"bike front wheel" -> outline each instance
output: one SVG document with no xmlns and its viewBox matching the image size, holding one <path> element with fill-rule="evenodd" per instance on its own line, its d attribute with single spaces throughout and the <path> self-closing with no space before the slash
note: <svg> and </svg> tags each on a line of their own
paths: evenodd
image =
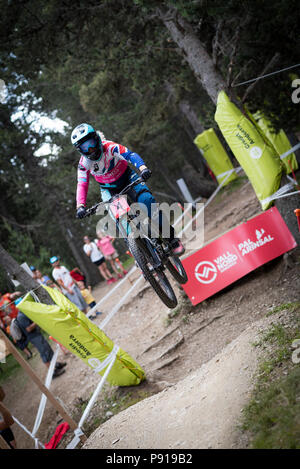
<svg viewBox="0 0 300 469">
<path fill-rule="evenodd" d="M 163 271 L 159 268 L 154 268 L 153 264 L 154 264 L 152 257 L 148 250 L 144 240 L 140 238 L 134 238 L 129 236 L 127 240 L 128 246 L 130 251 L 134 257 L 145 278 L 150 284 L 156 293 L 166 306 L 172 309 L 177 306 L 177 299 L 170 283 Z"/>
<path fill-rule="evenodd" d="M 167 262 L 166 263 L 166 267 L 169 271 L 175 280 L 181 284 L 185 284 L 188 280 L 188 278 L 185 270 L 182 264 L 180 259 L 176 256 L 170 256 Z"/>
</svg>

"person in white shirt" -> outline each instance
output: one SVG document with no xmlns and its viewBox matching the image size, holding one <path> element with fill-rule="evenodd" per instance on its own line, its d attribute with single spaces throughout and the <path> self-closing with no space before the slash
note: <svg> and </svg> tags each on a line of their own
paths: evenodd
<svg viewBox="0 0 300 469">
<path fill-rule="evenodd" d="M 84 243 L 83 249 L 86 254 L 90 259 L 98 268 L 100 273 L 106 281 L 108 285 L 109 284 L 117 281 L 117 280 L 111 273 L 108 269 L 107 265 L 106 265 L 104 256 L 98 248 L 95 242 L 90 241 L 89 237 L 85 235 L 83 239 L 85 244 Z"/>
<path fill-rule="evenodd" d="M 88 307 L 78 287 L 75 283 L 71 276 L 69 270 L 65 266 L 61 266 L 58 257 L 54 256 L 50 258 L 50 263 L 53 267 L 52 275 L 54 279 L 60 286 L 63 294 L 71 301 L 82 311 L 87 314 Z"/>
</svg>

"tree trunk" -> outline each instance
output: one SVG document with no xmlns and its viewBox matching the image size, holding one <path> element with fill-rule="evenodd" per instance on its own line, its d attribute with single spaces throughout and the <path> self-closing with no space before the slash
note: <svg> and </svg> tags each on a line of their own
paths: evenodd
<svg viewBox="0 0 300 469">
<path fill-rule="evenodd" d="M 37 289 L 35 293 L 39 297 L 40 301 L 46 304 L 54 304 L 52 300 L 45 289 L 41 287 L 42 288 L 36 288 L 40 285 L 36 282 L 0 244 L 0 264 L 6 272 L 10 274 L 10 276 L 20 282 L 26 291 Z"/>
<path fill-rule="evenodd" d="M 232 101 L 241 110 L 243 110 L 241 104 L 238 100 L 233 90 L 228 90 L 224 79 L 216 68 L 212 59 L 201 42 L 195 34 L 191 25 L 182 17 L 174 6 L 169 6 L 165 8 L 162 6 L 157 9 L 158 15 L 170 33 L 173 40 L 178 46 L 196 77 L 213 102 L 217 105 L 217 98 L 220 91 L 222 90 L 226 91 Z M 275 205 L 295 238 L 299 243 L 299 231 L 295 222 L 295 218 L 294 210 L 300 206 L 300 197 L 296 195 L 275 201 Z M 285 175 L 281 183 L 283 186 L 285 179 Z"/>
<path fill-rule="evenodd" d="M 181 123 L 180 127 L 184 129 L 184 131 L 188 138 L 188 145 L 191 141 L 193 142 L 196 136 L 201 133 L 205 130 L 198 118 L 195 110 L 189 102 L 185 100 L 180 100 L 178 104 L 176 102 L 175 91 L 173 86 L 170 82 L 166 81 L 165 86 L 169 96 L 171 97 L 175 105 L 175 109 L 179 111 L 179 119 L 178 119 Z M 194 168 L 198 170 L 201 176 L 205 178 L 209 175 L 206 163 L 201 153 L 194 143 L 192 144 L 197 153 L 193 152 L 196 157 L 192 157 L 191 151 L 188 150 L 189 161 Z"/>
<path fill-rule="evenodd" d="M 192 27 L 179 13 L 176 8 L 172 6 L 168 6 L 168 8 L 158 7 L 158 15 L 170 33 L 172 38 L 182 52 L 185 58 L 196 77 L 212 100 L 216 105 L 219 92 L 227 88 L 225 80 L 223 78 L 216 68 L 210 56 L 203 45 L 195 34 Z"/>
</svg>

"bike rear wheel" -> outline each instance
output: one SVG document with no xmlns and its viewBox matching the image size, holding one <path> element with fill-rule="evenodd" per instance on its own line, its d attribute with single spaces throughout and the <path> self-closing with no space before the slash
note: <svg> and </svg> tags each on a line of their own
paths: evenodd
<svg viewBox="0 0 300 469">
<path fill-rule="evenodd" d="M 172 309 L 176 307 L 177 301 L 175 294 L 171 286 L 169 281 L 164 273 L 161 269 L 154 268 L 153 264 L 153 260 L 147 248 L 144 244 L 144 240 L 140 238 L 139 239 L 135 238 L 129 236 L 127 240 L 128 246 L 130 251 L 134 257 L 143 274 L 145 278 L 150 284 L 156 293 L 166 306 Z"/>
<path fill-rule="evenodd" d="M 166 261 L 166 266 L 169 271 L 175 280 L 181 284 L 185 284 L 188 280 L 188 278 L 185 270 L 182 264 L 180 259 L 176 256 L 169 256 L 167 263 Z"/>
</svg>

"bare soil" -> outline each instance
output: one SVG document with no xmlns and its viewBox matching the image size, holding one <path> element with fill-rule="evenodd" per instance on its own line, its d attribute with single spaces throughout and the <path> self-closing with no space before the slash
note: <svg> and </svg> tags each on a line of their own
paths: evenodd
<svg viewBox="0 0 300 469">
<path fill-rule="evenodd" d="M 105 327 L 104 332 L 143 367 L 146 373 L 146 380 L 137 387 L 123 388 L 112 388 L 106 385 L 90 415 L 88 422 L 91 430 L 95 430 L 95 424 L 98 414 L 107 410 L 107 394 L 114 392 L 116 399 L 121 399 L 127 393 L 137 396 L 143 393 L 146 399 L 110 418 L 94 432 L 86 444 L 85 448 L 154 448 L 247 447 L 247 441 L 236 429 L 240 408 L 247 401 L 257 360 L 255 352 L 250 345 L 258 331 L 267 325 L 266 313 L 278 305 L 299 300 L 299 251 L 295 250 L 292 256 L 278 258 L 253 272 L 219 293 L 198 305 L 193 307 L 181 288 L 172 281 L 180 305 L 173 311 L 169 310 L 143 280 L 122 307 Z M 250 184 L 244 183 L 234 191 L 226 190 L 205 209 L 205 242 L 211 240 L 261 212 L 259 203 Z M 70 354 L 65 357 L 61 351 L 59 359 L 67 361 L 66 372 L 52 382 L 51 389 L 72 416 L 78 421 L 85 405 L 99 381 L 99 377 L 78 358 Z M 3 384 L 6 394 L 5 403 L 12 412 L 28 429 L 32 429 L 41 396 L 40 391 L 21 370 Z M 49 440 L 61 418 L 48 402 L 38 436 L 43 443 Z M 132 284 L 127 280 L 100 308 L 104 313 L 94 321 L 98 326 Z M 34 448 L 33 440 L 15 423 L 13 429 L 19 448 Z M 44 381 L 47 371 L 37 353 L 30 363 Z M 98 302 L 112 287 L 102 283 L 92 291 Z M 58 448 L 63 448 L 73 435 L 69 432 Z M 135 271 L 131 277 L 131 281 L 139 277 L 139 272 Z M 199 420 L 204 427 L 206 432 L 200 432 Z"/>
</svg>

